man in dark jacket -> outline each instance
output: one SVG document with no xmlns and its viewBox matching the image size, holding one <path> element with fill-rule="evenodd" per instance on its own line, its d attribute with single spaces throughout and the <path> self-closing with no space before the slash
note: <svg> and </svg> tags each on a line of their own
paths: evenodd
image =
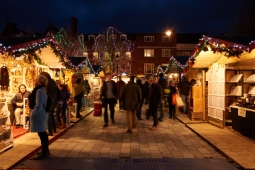
<svg viewBox="0 0 255 170">
<path fill-rule="evenodd" d="M 124 102 L 123 103 L 123 109 L 126 110 L 126 114 L 128 130 L 127 131 L 128 133 L 132 133 L 132 129 L 135 128 L 136 124 L 135 114 L 136 110 L 140 107 L 140 104 L 142 99 L 142 95 L 140 87 L 134 82 L 135 76 L 132 76 L 131 75 L 129 83 L 125 85 L 121 91 L 120 96 L 120 101 Z"/>
<path fill-rule="evenodd" d="M 110 117 L 112 121 L 112 123 L 115 123 L 114 116 L 114 111 L 115 113 L 114 106 L 116 103 L 117 90 L 117 86 L 115 82 L 112 79 L 111 81 L 112 76 L 111 73 L 106 73 L 105 77 L 105 81 L 102 86 L 101 91 L 101 99 L 103 104 L 104 110 L 104 123 L 103 127 L 108 127 L 108 105 L 109 103 L 110 113 Z"/>
<path fill-rule="evenodd" d="M 39 74 L 45 76 L 48 80 L 48 85 L 47 83 L 46 89 L 48 97 L 50 97 L 51 101 L 51 103 L 48 114 L 48 134 L 49 136 L 53 136 L 53 132 L 56 133 L 56 127 L 54 115 L 54 110 L 57 106 L 58 100 L 58 88 L 55 81 L 51 78 L 50 74 L 46 72 L 42 72 Z"/>
<path fill-rule="evenodd" d="M 165 78 L 163 73 L 160 73 L 159 76 L 158 84 L 162 87 L 162 90 L 166 88 L 167 88 L 168 83 L 166 79 L 167 78 Z M 163 106 L 164 102 L 166 102 L 166 100 L 164 100 L 164 97 L 163 99 L 160 106 L 161 110 L 160 111 L 160 117 L 157 119 L 160 121 L 162 121 L 164 117 L 164 113 Z"/>
<path fill-rule="evenodd" d="M 187 102 L 190 91 L 190 86 L 191 86 L 190 82 L 187 81 L 185 75 L 184 77 L 183 75 L 182 80 L 183 81 L 179 82 L 178 87 L 179 87 L 180 95 L 182 99 L 184 104 L 183 109 L 183 113 L 187 113 L 188 112 L 187 107 Z"/>
<path fill-rule="evenodd" d="M 118 98 L 122 89 L 125 85 L 125 83 L 121 78 L 121 76 L 119 76 L 119 81 L 116 83 L 117 87 L 117 94 Z M 121 100 L 119 100 L 119 110 L 122 110 L 123 109 Z"/>
<path fill-rule="evenodd" d="M 158 78 L 159 77 L 155 76 L 154 75 L 152 85 L 150 86 L 149 95 L 149 110 L 151 113 L 153 117 L 154 121 L 153 126 L 149 129 L 153 131 L 154 130 L 157 128 L 158 120 L 157 113 L 157 109 L 161 104 L 162 99 L 163 95 L 163 91 L 161 86 L 160 86 L 158 82 Z"/>
</svg>

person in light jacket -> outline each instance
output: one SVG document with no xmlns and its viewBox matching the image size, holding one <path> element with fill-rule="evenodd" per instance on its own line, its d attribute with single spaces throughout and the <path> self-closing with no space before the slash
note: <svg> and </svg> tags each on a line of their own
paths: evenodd
<svg viewBox="0 0 255 170">
<path fill-rule="evenodd" d="M 135 128 L 136 124 L 136 109 L 137 111 L 140 107 L 140 106 L 142 99 L 142 93 L 140 87 L 134 82 L 135 76 L 131 76 L 130 79 L 130 80 L 123 88 L 120 92 L 120 100 L 122 101 L 123 105 L 123 109 L 126 110 L 126 114 L 128 130 L 127 131 L 128 133 L 132 133 L 132 129 Z"/>
<path fill-rule="evenodd" d="M 47 157 L 50 153 L 49 154 L 48 141 L 48 135 L 46 131 L 47 123 L 47 116 L 48 116 L 46 111 L 48 95 L 47 97 L 46 86 L 47 86 L 48 80 L 45 76 L 40 75 L 36 78 L 35 87 L 29 97 L 29 108 L 31 109 L 30 120 L 30 132 L 37 132 L 40 138 L 41 142 L 42 152 L 32 159 L 36 160 L 41 159 Z"/>
</svg>

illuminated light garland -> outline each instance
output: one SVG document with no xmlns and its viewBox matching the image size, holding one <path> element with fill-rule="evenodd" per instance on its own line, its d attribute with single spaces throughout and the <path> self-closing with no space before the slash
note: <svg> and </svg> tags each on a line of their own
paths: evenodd
<svg viewBox="0 0 255 170">
<path fill-rule="evenodd" d="M 231 47 L 226 47 L 226 45 L 222 43 L 223 44 L 219 44 L 211 40 L 214 38 L 202 36 L 204 37 L 200 39 L 199 38 L 199 42 L 195 48 L 195 49 L 193 53 L 187 62 L 184 66 L 184 68 L 189 69 L 190 67 L 191 69 L 194 64 L 197 57 L 202 51 L 206 52 L 210 50 L 209 49 L 208 47 L 210 47 L 211 51 L 213 51 L 214 55 L 216 53 L 221 53 L 219 54 L 225 53 L 224 56 L 229 57 L 227 58 L 234 57 L 240 58 L 240 55 L 244 52 L 242 51 L 247 51 L 249 50 L 245 47 L 241 45 L 234 45 Z"/>
<path fill-rule="evenodd" d="M 114 71 L 114 65 L 117 64 L 121 71 L 122 69 L 123 71 L 122 67 L 126 65 L 131 60 L 126 57 L 126 53 L 128 52 L 132 52 L 134 49 L 134 45 L 131 41 L 127 39 L 127 36 L 122 36 L 123 38 L 122 40 L 120 35 L 125 35 L 118 31 L 119 30 L 112 28 L 114 27 L 109 27 L 107 30 L 106 34 L 100 34 L 96 36 L 94 44 L 91 50 L 98 52 L 99 56 L 98 59 L 91 59 L 95 61 L 100 65 L 102 65 L 104 71 L 108 70 L 109 72 L 109 67 L 112 74 Z M 117 55 L 118 53 L 118 57 L 116 57 Z"/>
<path fill-rule="evenodd" d="M 159 64 L 158 69 L 159 71 L 160 69 L 162 73 L 167 74 L 169 73 L 172 68 L 172 64 L 174 63 L 177 67 L 179 71 L 183 71 L 184 70 L 184 66 L 172 56 L 169 60 L 169 63 L 166 69 L 165 68 L 165 72 Z"/>
</svg>

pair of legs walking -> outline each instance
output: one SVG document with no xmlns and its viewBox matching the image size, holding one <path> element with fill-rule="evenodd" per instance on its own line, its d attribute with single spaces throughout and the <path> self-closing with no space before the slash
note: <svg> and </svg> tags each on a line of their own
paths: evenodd
<svg viewBox="0 0 255 170">
<path fill-rule="evenodd" d="M 128 128 L 127 132 L 130 133 L 132 133 L 132 129 L 136 127 L 136 113 L 135 112 L 137 111 L 131 111 L 127 110 L 126 112 L 127 124 Z"/>
<path fill-rule="evenodd" d="M 115 112 L 114 107 L 114 103 L 115 105 L 116 99 L 114 98 L 107 98 L 105 99 L 104 108 L 104 123 L 105 123 L 103 127 L 107 127 L 108 125 L 108 106 L 109 104 L 110 113 L 110 117 L 112 121 L 112 123 L 115 123 L 114 116 Z"/>
</svg>

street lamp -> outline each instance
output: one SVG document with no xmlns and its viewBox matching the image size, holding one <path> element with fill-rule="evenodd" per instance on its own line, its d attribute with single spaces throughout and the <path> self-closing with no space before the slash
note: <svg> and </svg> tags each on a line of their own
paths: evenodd
<svg viewBox="0 0 255 170">
<path fill-rule="evenodd" d="M 171 42 L 170 47 L 170 56 L 171 58 L 172 50 L 172 43 L 170 38 L 171 34 L 171 31 L 167 31 L 166 34 L 169 38 L 169 42 Z"/>
</svg>

